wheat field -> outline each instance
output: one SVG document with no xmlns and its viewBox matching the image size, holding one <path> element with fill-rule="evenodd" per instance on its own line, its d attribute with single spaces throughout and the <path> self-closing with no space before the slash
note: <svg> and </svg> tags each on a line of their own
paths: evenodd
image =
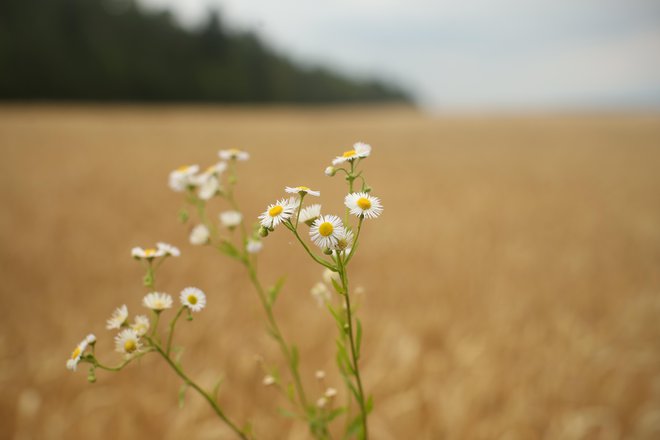
<svg viewBox="0 0 660 440">
<path fill-rule="evenodd" d="M 187 245 L 190 226 L 177 222 L 182 199 L 167 188 L 168 171 L 186 163 L 212 164 L 220 148 L 243 147 L 253 158 L 239 168 L 238 196 L 250 221 L 282 193 L 285 185 L 305 185 L 321 190 L 324 212 L 341 211 L 344 182 L 322 175 L 330 160 L 358 139 L 372 144 L 374 152 L 364 165 L 373 193 L 383 199 L 384 215 L 367 224 L 352 269 L 352 285 L 361 287 L 359 314 L 364 324 L 362 374 L 376 404 L 369 422 L 373 440 L 442 439 L 660 439 L 660 116 L 645 115 L 486 117 L 435 117 L 407 108 L 259 108 L 95 106 L 0 106 L 0 148 L 2 152 L 0 237 L 3 309 L 0 330 L 0 437 L 10 439 L 232 439 L 201 398 L 189 392 L 182 409 L 178 405 L 179 380 L 159 358 L 147 356 L 118 374 L 99 372 L 97 384 L 87 384 L 85 367 L 74 374 L 64 368 L 71 350 L 89 331 L 98 335 L 97 352 L 109 363 L 120 361 L 104 323 L 114 308 L 125 303 L 132 313 L 142 312 L 141 267 L 129 257 L 131 247 L 165 240 L 182 248 L 182 257 L 165 262 L 158 288 L 174 294 L 187 285 L 199 286 L 208 294 L 208 309 L 177 329 L 177 344 L 184 345 L 183 367 L 206 388 L 223 377 L 219 400 L 231 418 L 252 422 L 260 439 L 306 439 L 306 428 L 276 414 L 286 401 L 264 385 L 256 357 L 281 366 L 281 355 L 265 331 L 263 313 L 241 267 L 210 249 Z M 284 333 L 300 347 L 302 375 L 309 390 L 321 394 L 313 372 L 325 368 L 328 384 L 340 388 L 340 400 L 346 397 L 334 368 L 334 325 L 326 310 L 319 309 L 308 290 L 322 275 L 283 229 L 267 238 L 259 267 L 268 284 L 287 273 L 287 282 L 275 310 Z"/>
</svg>

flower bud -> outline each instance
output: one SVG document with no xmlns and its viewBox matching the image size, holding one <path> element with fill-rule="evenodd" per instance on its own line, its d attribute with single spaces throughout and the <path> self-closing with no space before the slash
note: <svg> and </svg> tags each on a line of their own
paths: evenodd
<svg viewBox="0 0 660 440">
<path fill-rule="evenodd" d="M 263 226 L 262 225 L 259 229 L 258 233 L 260 237 L 264 238 L 268 236 L 269 232 L 269 230 Z"/>
<path fill-rule="evenodd" d="M 327 255 L 332 255 L 333 251 L 333 250 L 329 248 L 325 248 L 323 251 L 324 254 Z"/>
<path fill-rule="evenodd" d="M 328 166 L 324 171 L 326 175 L 331 177 L 335 175 L 337 171 L 337 169 L 332 166 Z"/>
<path fill-rule="evenodd" d="M 95 369 L 94 367 L 91 367 L 88 374 L 87 380 L 91 383 L 95 383 L 96 382 Z"/>
</svg>

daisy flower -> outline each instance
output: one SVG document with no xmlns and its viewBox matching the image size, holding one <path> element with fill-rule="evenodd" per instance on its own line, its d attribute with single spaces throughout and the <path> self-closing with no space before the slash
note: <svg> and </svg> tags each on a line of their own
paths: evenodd
<svg viewBox="0 0 660 440">
<path fill-rule="evenodd" d="M 337 241 L 332 249 L 336 251 L 342 251 L 349 253 L 354 240 L 354 235 L 352 231 L 348 229 L 345 229 L 337 234 Z"/>
<path fill-rule="evenodd" d="M 70 371 L 75 371 L 83 353 L 86 349 L 89 343 L 88 336 L 76 346 L 66 364 L 67 369 L 72 370 Z"/>
<path fill-rule="evenodd" d="M 294 205 L 292 205 L 290 200 L 282 199 L 273 204 L 269 205 L 266 211 L 262 214 L 259 217 L 261 225 L 267 228 L 275 228 L 281 223 L 289 219 L 293 214 L 296 208 Z"/>
<path fill-rule="evenodd" d="M 339 238 L 344 232 L 344 226 L 343 226 L 340 218 L 334 215 L 322 215 L 317 219 L 315 220 L 311 227 L 309 232 L 312 240 L 318 246 L 323 249 L 328 248 L 333 249 Z"/>
<path fill-rule="evenodd" d="M 221 188 L 220 183 L 218 179 L 215 175 L 212 175 L 200 182 L 198 194 L 198 197 L 203 200 L 209 200 L 215 196 Z"/>
<path fill-rule="evenodd" d="M 146 295 L 143 299 L 143 305 L 148 308 L 158 312 L 172 307 L 172 299 L 170 295 L 166 293 L 152 292 Z"/>
<path fill-rule="evenodd" d="M 132 329 L 123 329 L 115 338 L 115 343 L 116 351 L 123 353 L 129 356 L 137 351 L 141 348 L 141 344 L 138 333 Z"/>
<path fill-rule="evenodd" d="M 169 176 L 169 185 L 171 189 L 177 192 L 182 192 L 186 190 L 189 186 L 195 186 L 194 176 L 199 170 L 199 165 L 184 165 L 171 172 Z"/>
<path fill-rule="evenodd" d="M 229 210 L 231 211 L 225 211 L 219 214 L 220 221 L 222 224 L 224 226 L 231 229 L 241 224 L 242 220 L 242 214 L 237 211 Z"/>
<path fill-rule="evenodd" d="M 135 317 L 134 322 L 131 326 L 131 329 L 136 332 L 140 336 L 145 335 L 148 331 L 150 327 L 150 322 L 148 318 L 144 315 L 139 315 Z"/>
<path fill-rule="evenodd" d="M 164 255 L 172 256 L 176 257 L 180 256 L 180 251 L 178 248 L 167 243 L 162 242 L 158 242 L 157 245 L 157 249 L 162 252 L 164 253 Z"/>
<path fill-rule="evenodd" d="M 227 163 L 222 161 L 208 167 L 201 173 L 194 178 L 198 185 L 200 185 L 206 180 L 212 176 L 219 177 L 227 168 Z"/>
<path fill-rule="evenodd" d="M 379 198 L 370 195 L 366 193 L 361 192 L 359 193 L 352 193 L 347 195 L 344 202 L 345 206 L 349 208 L 351 214 L 364 218 L 376 218 L 382 213 L 383 208 Z"/>
<path fill-rule="evenodd" d="M 247 252 L 253 254 L 260 252 L 263 247 L 263 243 L 260 240 L 250 239 L 247 241 L 246 248 Z"/>
<path fill-rule="evenodd" d="M 209 239 L 210 233 L 208 228 L 204 224 L 199 224 L 193 228 L 190 234 L 189 238 L 189 242 L 194 245 L 202 245 L 207 243 Z"/>
<path fill-rule="evenodd" d="M 111 329 L 119 329 L 126 321 L 128 317 L 128 311 L 126 305 L 122 305 L 122 306 L 116 309 L 113 313 L 110 319 L 107 320 L 106 328 L 110 330 Z"/>
<path fill-rule="evenodd" d="M 315 196 L 320 196 L 320 191 L 311 190 L 311 189 L 305 186 L 299 186 L 297 187 L 285 187 L 285 192 L 292 194 L 298 194 L 302 196 L 308 194 Z"/>
<path fill-rule="evenodd" d="M 140 247 L 133 247 L 131 251 L 132 257 L 138 259 L 152 259 L 166 255 L 166 252 L 159 248 L 148 248 L 144 249 Z"/>
<path fill-rule="evenodd" d="M 247 161 L 249 158 L 249 153 L 245 152 L 238 149 L 230 149 L 226 150 L 220 150 L 218 154 L 222 160 L 230 160 Z"/>
<path fill-rule="evenodd" d="M 333 165 L 336 166 L 348 161 L 350 162 L 359 158 L 365 158 L 369 156 L 371 151 L 371 146 L 365 143 L 360 142 L 353 144 L 353 149 L 346 151 L 340 156 L 336 157 L 332 162 Z"/>
<path fill-rule="evenodd" d="M 183 306 L 188 307 L 191 311 L 195 312 L 199 312 L 205 307 L 206 303 L 206 297 L 203 291 L 197 288 L 193 287 L 187 287 L 181 291 L 180 296 L 180 300 Z"/>
<path fill-rule="evenodd" d="M 302 209 L 300 213 L 299 221 L 303 222 L 309 226 L 311 226 L 314 221 L 320 216 L 321 210 L 321 204 L 313 204 Z"/>
</svg>

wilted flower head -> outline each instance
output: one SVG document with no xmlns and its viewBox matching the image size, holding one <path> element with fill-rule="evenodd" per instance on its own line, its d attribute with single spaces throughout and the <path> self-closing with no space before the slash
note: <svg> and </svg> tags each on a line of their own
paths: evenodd
<svg viewBox="0 0 660 440">
<path fill-rule="evenodd" d="M 352 149 L 345 151 L 342 155 L 335 158 L 332 162 L 333 165 L 336 166 L 348 161 L 352 161 L 361 158 L 365 158 L 369 156 L 371 151 L 371 146 L 365 143 L 359 142 L 354 144 Z"/>
<path fill-rule="evenodd" d="M 320 216 L 321 210 L 321 204 L 313 204 L 302 209 L 300 213 L 299 221 L 303 222 L 309 226 L 311 226 L 316 219 Z"/>
<path fill-rule="evenodd" d="M 166 243 L 162 242 L 158 242 L 157 245 L 158 250 L 162 252 L 165 255 L 177 257 L 180 256 L 180 250 L 176 247 Z"/>
<path fill-rule="evenodd" d="M 122 306 L 116 309 L 113 313 L 110 319 L 107 320 L 106 329 L 119 329 L 126 321 L 128 317 L 128 311 L 126 305 L 122 305 Z"/>
<path fill-rule="evenodd" d="M 321 192 L 313 190 L 305 186 L 299 186 L 297 187 L 285 187 L 285 192 L 292 194 L 298 194 L 302 196 L 308 194 L 319 197 Z"/>
<path fill-rule="evenodd" d="M 166 293 L 152 292 L 146 295 L 143 299 L 143 305 L 146 307 L 155 311 L 161 311 L 165 309 L 171 308 L 173 302 L 171 296 Z"/>
<path fill-rule="evenodd" d="M 220 158 L 224 160 L 232 160 L 245 161 L 249 159 L 249 154 L 246 152 L 238 149 L 234 149 L 220 150 L 218 154 Z"/>
<path fill-rule="evenodd" d="M 177 192 L 183 192 L 188 188 L 195 185 L 194 176 L 199 170 L 199 165 L 184 165 L 171 172 L 169 176 L 169 185 L 171 189 Z"/>
</svg>

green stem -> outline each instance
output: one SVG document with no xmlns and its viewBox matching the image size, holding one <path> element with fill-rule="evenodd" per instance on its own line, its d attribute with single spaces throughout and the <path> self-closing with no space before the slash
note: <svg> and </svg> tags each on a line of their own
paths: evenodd
<svg viewBox="0 0 660 440">
<path fill-rule="evenodd" d="M 293 356 L 291 351 L 284 339 L 272 311 L 272 307 L 269 303 L 264 290 L 258 278 L 256 271 L 247 259 L 243 261 L 248 271 L 249 277 L 257 292 L 263 307 L 266 313 L 271 332 L 278 344 L 287 361 L 299 398 L 302 409 L 306 412 L 308 407 L 308 403 L 300 377 L 298 369 L 294 362 Z"/>
<path fill-rule="evenodd" d="M 205 391 L 197 384 L 191 380 L 173 360 L 162 349 L 159 345 L 154 344 L 154 348 L 165 360 L 180 378 L 189 386 L 197 391 L 210 405 L 218 416 L 242 439 L 248 440 L 248 436 L 242 431 L 226 416 L 217 403 L 214 398 Z"/>
<path fill-rule="evenodd" d="M 93 356 L 89 358 L 84 359 L 83 362 L 90 363 L 96 368 L 99 368 L 103 370 L 114 372 L 120 371 L 122 369 L 131 362 L 145 355 L 150 352 L 155 351 L 151 348 L 148 348 L 142 351 L 137 354 L 127 359 L 120 364 L 114 367 L 107 366 L 102 364 Z"/>
<path fill-rule="evenodd" d="M 155 315 L 155 317 L 152 324 L 152 328 L 151 330 L 150 337 L 154 337 L 155 334 L 159 323 L 159 320 L 161 311 L 158 311 L 154 310 L 153 312 Z"/>
<path fill-rule="evenodd" d="M 345 266 L 339 258 L 339 272 L 344 294 L 347 318 L 348 334 L 351 351 L 352 365 L 356 380 L 358 389 L 358 394 L 357 399 L 360 407 L 363 431 L 362 439 L 364 440 L 368 439 L 367 414 L 363 388 L 358 365 L 358 358 L 354 336 L 352 312 L 348 287 L 348 278 Z"/>
<path fill-rule="evenodd" d="M 305 195 L 305 193 L 301 193 L 303 194 L 300 194 L 300 201 L 297 212 L 296 216 L 296 220 L 295 225 L 296 231 L 299 222 L 300 212 L 301 212 L 303 199 Z"/>
<path fill-rule="evenodd" d="M 290 222 L 286 221 L 284 224 L 294 235 L 301 244 L 308 254 L 318 263 L 334 271 L 338 269 L 326 261 L 313 254 L 309 248 L 299 235 L 297 231 Z"/>
<path fill-rule="evenodd" d="M 353 245 L 349 254 L 346 258 L 344 263 L 345 267 L 349 262 L 354 254 L 358 246 L 358 242 L 362 225 L 363 223 L 364 218 L 360 217 L 358 222 L 358 226 L 356 234 Z"/>
<path fill-rule="evenodd" d="M 169 355 L 171 351 L 171 346 L 174 332 L 176 323 L 183 311 L 186 307 L 185 306 L 181 306 L 177 312 L 175 316 L 169 325 L 169 332 L 166 347 L 166 353 L 169 357 Z"/>
</svg>

